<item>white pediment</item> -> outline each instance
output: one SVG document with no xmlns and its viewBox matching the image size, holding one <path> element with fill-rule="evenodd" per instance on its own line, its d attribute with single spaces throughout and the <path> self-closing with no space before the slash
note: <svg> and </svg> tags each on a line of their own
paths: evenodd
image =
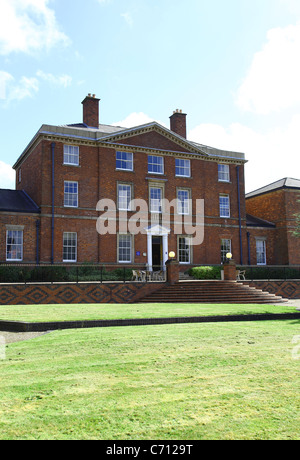
<svg viewBox="0 0 300 460">
<path fill-rule="evenodd" d="M 158 224 L 154 225 L 153 225 L 147 228 L 145 228 L 145 232 L 148 234 L 155 236 L 158 236 L 169 235 L 171 231 L 170 229 L 162 226 Z"/>
</svg>

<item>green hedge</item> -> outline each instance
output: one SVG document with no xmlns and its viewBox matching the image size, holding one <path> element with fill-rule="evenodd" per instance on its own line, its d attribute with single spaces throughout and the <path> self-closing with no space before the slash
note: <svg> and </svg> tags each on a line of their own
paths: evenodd
<svg viewBox="0 0 300 460">
<path fill-rule="evenodd" d="M 255 280 L 270 279 L 278 280 L 291 279 L 300 279 L 300 268 L 284 267 L 273 267 L 254 267 L 246 269 L 246 280 L 251 280 L 251 279 Z"/>
<path fill-rule="evenodd" d="M 207 266 L 194 267 L 189 269 L 189 275 L 195 279 L 203 280 L 212 279 L 221 279 L 221 267 Z"/>
<path fill-rule="evenodd" d="M 84 265 L 77 267 L 51 266 L 45 267 L 41 266 L 33 268 L 29 267 L 0 266 L 0 283 L 13 283 L 36 282 L 59 282 L 94 281 L 125 281 L 123 280 L 130 281 L 132 277 L 132 270 L 125 268 L 118 268 L 110 270 L 107 270 L 105 266 L 101 267 L 97 266 L 91 266 Z"/>
</svg>

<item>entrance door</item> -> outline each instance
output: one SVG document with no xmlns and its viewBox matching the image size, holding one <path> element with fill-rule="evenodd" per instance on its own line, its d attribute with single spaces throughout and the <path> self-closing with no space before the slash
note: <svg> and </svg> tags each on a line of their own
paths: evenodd
<svg viewBox="0 0 300 460">
<path fill-rule="evenodd" d="M 156 271 L 161 270 L 162 260 L 162 237 L 160 236 L 153 236 L 152 239 L 152 257 L 153 271 Z"/>
</svg>

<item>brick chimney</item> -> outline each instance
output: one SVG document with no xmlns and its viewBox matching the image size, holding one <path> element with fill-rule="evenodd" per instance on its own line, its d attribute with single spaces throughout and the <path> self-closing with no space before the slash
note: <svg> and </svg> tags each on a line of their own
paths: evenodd
<svg viewBox="0 0 300 460">
<path fill-rule="evenodd" d="M 186 114 L 182 113 L 182 110 L 177 109 L 170 118 L 170 129 L 175 133 L 185 138 L 187 137 L 186 120 Z"/>
<path fill-rule="evenodd" d="M 100 99 L 96 98 L 95 95 L 88 94 L 88 96 L 84 99 L 82 103 L 83 105 L 83 123 L 90 127 L 97 128 L 99 128 L 99 103 Z"/>
</svg>

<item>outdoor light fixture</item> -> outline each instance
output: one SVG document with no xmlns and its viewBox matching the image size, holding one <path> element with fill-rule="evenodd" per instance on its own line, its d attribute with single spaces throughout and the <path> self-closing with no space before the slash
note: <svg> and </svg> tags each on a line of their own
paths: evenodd
<svg viewBox="0 0 300 460">
<path fill-rule="evenodd" d="M 169 251 L 169 258 L 171 259 L 175 258 L 175 252 L 171 251 L 170 253 Z"/>
<path fill-rule="evenodd" d="M 226 256 L 227 261 L 230 261 L 232 258 L 232 254 L 231 253 L 227 253 Z"/>
</svg>

